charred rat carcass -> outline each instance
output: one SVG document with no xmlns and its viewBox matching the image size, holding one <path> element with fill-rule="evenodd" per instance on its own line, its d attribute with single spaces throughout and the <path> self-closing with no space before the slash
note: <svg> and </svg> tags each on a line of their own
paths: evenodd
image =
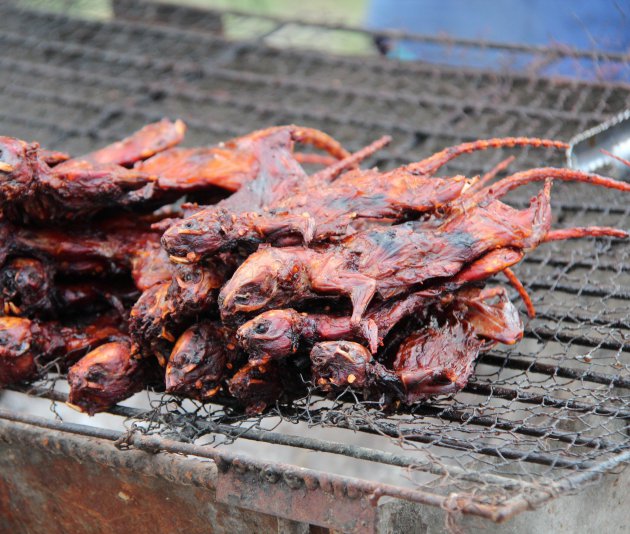
<svg viewBox="0 0 630 534">
<path fill-rule="evenodd" d="M 553 229 L 551 194 L 554 180 L 581 182 L 628 192 L 630 185 L 597 175 L 550 167 L 525 170 L 495 181 L 511 162 L 510 157 L 484 176 L 436 176 L 445 163 L 470 152 L 506 147 L 567 148 L 564 142 L 532 138 L 509 138 L 474 141 L 449 147 L 423 160 L 386 172 L 359 165 L 390 141 L 386 136 L 351 154 L 324 132 L 303 126 L 273 126 L 213 146 L 181 148 L 186 126 L 166 118 L 96 152 L 75 157 L 12 138 L 0 138 L 0 381 L 6 385 L 35 380 L 50 368 L 69 374 L 69 404 L 92 415 L 150 385 L 199 402 L 231 402 L 252 414 L 304 393 L 309 386 L 336 396 L 348 389 L 393 408 L 460 391 L 470 378 L 479 354 L 498 344 L 516 344 L 523 336 L 523 321 L 503 286 L 495 284 L 495 275 L 503 275 L 524 301 L 529 316 L 536 314 L 532 300 L 511 267 L 545 242 L 584 237 L 627 238 L 625 230 L 599 226 Z M 543 182 L 527 208 L 516 209 L 503 199 L 512 190 L 534 182 Z M 193 202 L 214 198 L 219 190 L 224 198 L 208 206 Z M 324 167 L 312 173 L 305 164 Z"/>
</svg>

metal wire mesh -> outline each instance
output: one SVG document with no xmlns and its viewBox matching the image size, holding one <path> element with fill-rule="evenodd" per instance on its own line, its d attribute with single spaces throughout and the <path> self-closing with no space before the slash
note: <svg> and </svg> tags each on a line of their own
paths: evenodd
<svg viewBox="0 0 630 534">
<path fill-rule="evenodd" d="M 488 72 L 418 63 L 399 63 L 376 57 L 337 56 L 290 46 L 276 37 L 287 25 L 270 19 L 231 14 L 246 39 L 234 40 L 223 35 L 220 13 L 197 20 L 197 24 L 167 24 L 153 13 L 137 7 L 131 12 L 118 2 L 118 18 L 78 20 L 64 13 L 51 14 L 3 5 L 0 20 L 0 126 L 4 134 L 40 141 L 44 146 L 80 153 L 119 137 L 161 116 L 181 117 L 189 124 L 188 145 L 208 144 L 272 124 L 295 123 L 322 128 L 354 150 L 384 134 L 392 134 L 395 142 L 371 162 L 385 168 L 418 159 L 463 140 L 514 135 L 567 139 L 630 105 L 630 87 L 624 84 L 557 80 L 506 71 Z M 333 401 L 309 395 L 290 406 L 279 406 L 262 419 L 247 417 L 228 407 L 185 405 L 171 399 L 159 401 L 151 413 L 143 415 L 142 431 L 193 441 L 204 435 L 234 439 L 241 434 L 253 440 L 334 453 L 407 469 L 411 480 L 442 495 L 455 490 L 481 502 L 503 505 L 517 495 L 534 495 L 543 489 L 547 497 L 570 490 L 592 479 L 588 474 L 608 471 L 626 458 L 629 447 L 630 388 L 630 261 L 627 243 L 602 239 L 548 244 L 530 254 L 517 270 L 538 308 L 538 317 L 527 324 L 525 339 L 515 347 L 498 349 L 481 357 L 469 385 L 459 395 L 423 403 L 406 412 L 385 413 L 379 405 L 352 398 L 348 393 Z M 554 186 L 555 226 L 611 225 L 630 228 L 628 201 L 614 194 L 574 185 Z M 372 448 L 347 444 L 270 430 L 268 422 L 280 419 L 297 424 L 349 430 L 397 444 L 394 450 L 375 443 Z M 450 172 L 471 175 L 484 172 L 507 156 L 505 150 L 464 157 L 448 167 Z M 561 154 L 521 149 L 512 169 L 563 163 Z M 170 20 L 189 20 L 184 9 L 172 8 Z M 333 27 L 319 28 L 319 34 L 348 31 Z M 129 409 L 118 408 L 121 415 L 140 416 Z M 558 58 L 558 50 L 538 52 Z M 504 54 L 535 53 L 505 49 Z M 528 198 L 523 191 L 514 201 L 523 202 Z M 317 32 L 318 27 L 304 24 L 304 29 Z"/>
</svg>

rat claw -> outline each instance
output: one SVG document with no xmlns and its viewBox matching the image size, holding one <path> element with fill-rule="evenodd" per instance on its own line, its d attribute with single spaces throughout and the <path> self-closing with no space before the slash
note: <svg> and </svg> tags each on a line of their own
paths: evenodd
<svg viewBox="0 0 630 534">
<path fill-rule="evenodd" d="M 302 238 L 305 245 L 307 245 L 314 239 L 316 230 L 316 223 L 314 218 L 307 214 L 304 214 L 304 225 L 298 226 L 298 230 Z"/>
<path fill-rule="evenodd" d="M 172 255 L 168 255 L 171 262 L 181 264 L 189 264 L 192 262 L 186 257 L 181 257 Z"/>
<path fill-rule="evenodd" d="M 373 319 L 368 319 L 361 322 L 359 326 L 360 332 L 365 340 L 369 345 L 370 350 L 372 354 L 376 353 L 378 349 L 378 327 L 376 323 Z"/>
</svg>

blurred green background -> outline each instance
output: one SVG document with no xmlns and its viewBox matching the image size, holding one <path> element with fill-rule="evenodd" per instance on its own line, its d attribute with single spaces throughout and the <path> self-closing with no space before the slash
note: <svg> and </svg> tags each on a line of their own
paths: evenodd
<svg viewBox="0 0 630 534">
<path fill-rule="evenodd" d="M 367 10 L 368 0 L 320 0 L 316 2 L 296 2 L 292 0 L 169 0 L 163 2 L 202 8 L 241 11 L 253 14 L 268 15 L 284 18 L 333 23 L 341 23 L 352 26 L 363 26 Z M 375 54 L 375 49 L 369 38 L 360 32 L 332 30 L 287 24 L 265 39 L 271 45 L 311 48 L 334 53 L 349 54 Z M 16 0 L 18 4 L 26 7 L 64 13 L 80 17 L 106 19 L 113 17 L 113 9 L 110 0 Z M 274 29 L 276 23 L 242 17 L 232 14 L 227 14 L 222 17 L 225 37 L 236 39 L 247 39 L 263 35 Z"/>
</svg>

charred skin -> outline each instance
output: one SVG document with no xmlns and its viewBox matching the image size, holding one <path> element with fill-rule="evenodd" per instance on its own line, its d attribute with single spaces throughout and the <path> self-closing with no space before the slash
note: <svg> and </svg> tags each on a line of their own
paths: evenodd
<svg viewBox="0 0 630 534">
<path fill-rule="evenodd" d="M 103 316 L 87 326 L 65 326 L 57 322 L 43 322 L 16 317 L 0 317 L 0 387 L 36 378 L 39 372 L 39 364 L 63 356 L 62 365 L 70 365 L 88 351 L 100 344 L 111 341 L 128 339 L 118 318 Z"/>
<path fill-rule="evenodd" d="M 271 157 L 274 161 L 287 156 L 296 159 L 293 153 L 295 143 L 312 144 L 329 153 L 334 159 L 341 159 L 349 155 L 338 142 L 320 131 L 293 125 L 287 125 L 256 131 L 244 136 L 233 139 L 214 147 L 184 148 L 176 148 L 165 151 L 137 165 L 136 168 L 150 174 L 159 175 L 158 185 L 159 189 L 176 189 L 181 192 L 202 188 L 217 187 L 233 192 L 238 190 L 253 180 L 269 162 Z M 269 169 L 284 164 L 279 162 Z"/>
<path fill-rule="evenodd" d="M 473 370 L 474 363 L 483 345 L 483 341 L 478 338 L 470 326 L 458 321 L 440 326 L 428 327 L 406 339 L 399 348 L 393 369 L 403 385 L 405 395 L 402 400 L 408 405 L 436 395 L 455 393 L 465 386 Z"/>
<path fill-rule="evenodd" d="M 455 393 L 465 386 L 472 372 L 474 363 L 480 351 L 486 350 L 496 343 L 514 344 L 523 338 L 523 324 L 517 311 L 508 298 L 504 288 L 491 288 L 487 289 L 471 288 L 461 291 L 442 313 L 443 319 L 440 325 L 435 319 L 432 324 L 410 335 L 400 346 L 392 368 L 404 386 L 405 394 L 402 399 L 407 405 L 435 395 Z"/>
<path fill-rule="evenodd" d="M 146 360 L 137 360 L 132 357 L 130 345 L 124 342 L 111 342 L 103 345 L 88 353 L 68 370 L 68 381 L 70 388 L 68 399 L 69 404 L 81 411 L 91 415 L 108 410 L 112 406 L 145 388 L 150 369 L 150 362 Z"/>
<path fill-rule="evenodd" d="M 123 167 L 167 148 L 181 141 L 185 128 L 181 120 L 174 123 L 166 120 L 146 127 L 124 140 L 84 156 L 59 162 L 46 151 L 40 151 L 38 143 L 29 143 L 9 137 L 0 137 L 0 205 L 8 219 L 22 222 L 33 221 L 67 220 L 79 217 L 91 216 L 102 208 L 130 205 L 145 201 L 153 195 L 155 176 Z M 55 164 L 52 168 L 47 162 Z"/>
<path fill-rule="evenodd" d="M 345 341 L 331 341 L 316 343 L 310 353 L 312 365 L 312 382 L 324 392 L 334 392 L 349 388 L 366 393 L 370 391 L 376 391 L 391 395 L 400 396 L 402 392 L 401 385 L 396 375 L 386 369 L 379 363 L 374 360 L 369 350 L 357 343 Z"/>
<path fill-rule="evenodd" d="M 0 234 L 3 228 L 7 237 L 0 245 L 0 259 L 13 255 L 28 255 L 32 258 L 15 260 L 3 269 L 6 276 L 0 270 L 0 282 L 6 290 L 4 300 L 22 308 L 11 296 L 18 293 L 29 297 L 27 302 L 34 302 L 37 295 L 50 300 L 53 275 L 75 275 L 104 278 L 110 276 L 130 273 L 137 289 L 144 291 L 162 282 L 173 280 L 173 266 L 160 245 L 160 234 L 149 228 L 149 221 L 132 219 L 124 215 L 100 221 L 88 227 L 74 230 L 40 229 L 17 227 L 6 221 L 0 221 Z M 104 290 L 102 283 L 96 281 L 93 288 L 84 285 L 83 297 L 79 297 L 82 289 L 75 284 L 71 287 L 61 287 L 57 294 L 60 308 L 66 302 L 65 297 L 86 301 L 92 295 L 92 300 L 116 300 L 119 295 L 114 285 L 110 291 Z M 55 307 L 41 299 L 38 306 L 44 310 Z M 27 277 L 35 284 L 31 290 L 28 286 Z M 19 265 L 12 265 L 17 261 Z"/>
<path fill-rule="evenodd" d="M 121 313 L 138 298 L 138 292 L 133 286 L 120 282 L 106 282 L 100 279 L 77 282 L 55 282 L 54 275 L 57 265 L 31 258 L 13 258 L 0 271 L 0 303 L 3 314 L 33 318 L 55 318 L 62 314 L 94 312 L 112 307 Z"/>
<path fill-rule="evenodd" d="M 291 193 L 307 175 L 293 156 L 293 146 L 296 141 L 307 142 L 323 147 L 337 158 L 343 158 L 348 154 L 339 144 L 321 132 L 293 126 L 263 130 L 229 142 L 221 150 L 221 158 L 214 152 L 196 163 L 200 165 L 210 165 L 214 177 L 224 179 L 227 175 L 215 172 L 226 159 L 230 159 L 222 150 L 227 150 L 239 161 L 248 161 L 254 156 L 255 164 L 247 163 L 248 172 L 240 175 L 238 191 L 216 205 L 203 210 L 198 210 L 185 221 L 173 223 L 171 234 L 181 236 L 193 236 L 198 234 L 198 226 L 204 217 L 224 209 L 232 209 L 243 206 L 259 207 Z M 130 328 L 133 340 L 139 348 L 140 354 L 149 355 L 155 353 L 162 362 L 166 362 L 176 337 L 184 330 L 183 326 L 195 313 L 207 313 L 216 307 L 216 293 L 235 267 L 233 263 L 237 259 L 225 255 L 209 266 L 188 266 L 195 258 L 183 259 L 173 256 L 179 266 L 179 271 L 170 282 L 155 285 L 142 296 L 132 311 Z"/>
<path fill-rule="evenodd" d="M 199 314 L 210 315 L 216 310 L 217 295 L 219 289 L 232 271 L 232 266 L 224 262 L 218 262 L 213 265 L 190 265 L 178 266 L 171 280 L 156 284 L 142 294 L 132 309 L 130 315 L 130 334 L 140 357 L 150 357 L 155 355 L 163 366 L 165 366 L 177 337 L 185 330 L 189 321 Z"/>
<path fill-rule="evenodd" d="M 142 292 L 147 290 L 158 284 L 171 280 L 173 275 L 173 267 L 166 252 L 162 248 L 157 236 L 149 238 L 143 244 L 130 253 L 131 266 L 131 273 L 135 286 Z"/>
<path fill-rule="evenodd" d="M 333 391 L 349 386 L 360 390 L 368 387 L 370 379 L 368 367 L 373 361 L 372 355 L 366 348 L 356 343 L 346 342 L 322 342 L 316 344 L 311 351 L 311 358 L 313 373 L 313 381 L 324 391 Z"/>
<path fill-rule="evenodd" d="M 459 291 L 452 306 L 456 309 L 463 310 L 463 320 L 467 323 L 478 338 L 492 342 L 513 345 L 522 339 L 524 331 L 523 322 L 515 306 L 508 297 L 504 287 L 497 287 L 488 289 L 471 288 Z"/>
<path fill-rule="evenodd" d="M 15 258 L 0 270 L 0 300 L 4 314 L 29 317 L 38 313 L 51 315 L 55 308 L 51 268 L 38 260 L 30 258 Z"/>
<path fill-rule="evenodd" d="M 30 320 L 16 317 L 5 317 L 0 319 L 0 387 L 18 383 L 35 378 L 38 370 L 35 359 L 38 339 L 37 332 L 34 337 L 33 325 Z"/>
<path fill-rule="evenodd" d="M 233 195 L 213 206 L 208 207 L 172 225 L 163 235 L 162 244 L 172 257 L 177 258 L 179 262 L 196 262 L 202 259 L 203 254 L 198 254 L 194 251 L 230 249 L 222 246 L 225 241 L 222 232 L 238 232 L 242 229 L 234 227 L 237 214 L 243 212 L 244 206 L 248 211 L 257 212 L 275 204 L 312 184 L 322 184 L 320 179 L 310 180 L 306 173 L 294 156 L 293 147 L 299 127 L 276 127 L 275 128 L 246 136 L 247 151 L 256 163 Z M 339 159 L 349 157 L 348 153 L 333 140 L 329 144 L 331 154 Z M 240 239 L 244 243 L 260 242 L 262 238 L 250 234 L 248 239 Z M 302 217 L 296 220 L 308 227 L 308 222 Z M 303 232 L 303 227 L 298 223 L 296 233 Z"/>
<path fill-rule="evenodd" d="M 429 313 L 433 319 L 431 324 L 407 335 L 400 345 L 391 371 L 374 360 L 368 349 L 357 343 L 346 341 L 321 342 L 314 345 L 311 354 L 313 370 L 313 382 L 325 392 L 338 391 L 347 387 L 364 392 L 368 390 L 384 392 L 410 404 L 431 396 L 456 392 L 466 384 L 473 367 L 473 363 L 480 351 L 486 350 L 498 342 L 513 344 L 522 338 L 523 326 L 517 311 L 508 299 L 504 288 L 466 288 L 453 295 L 448 295 L 433 303 L 433 308 Z"/>
<path fill-rule="evenodd" d="M 0 138 L 0 149 L 3 155 L 0 164 L 0 205 L 6 217 L 14 221 L 23 222 L 44 222 L 52 220 L 69 220 L 93 215 L 95 211 L 109 207 L 130 205 L 145 201 L 152 188 L 151 183 L 156 178 L 113 164 L 91 164 L 87 162 L 74 162 L 70 160 L 51 168 L 38 157 L 38 145 L 19 144 L 16 140 L 9 138 Z M 20 162 L 12 165 L 6 161 Z"/>
<path fill-rule="evenodd" d="M 479 204 L 469 212 L 448 218 L 437 230 L 425 228 L 421 222 L 411 222 L 388 228 L 375 228 L 353 235 L 341 243 L 319 250 L 296 247 L 262 249 L 250 256 L 238 269 L 220 293 L 219 304 L 223 320 L 228 321 L 239 315 L 259 312 L 269 309 L 287 307 L 306 299 L 328 294 L 349 297 L 353 305 L 353 323 L 358 324 L 370 302 L 377 293 L 386 300 L 429 281 L 453 277 L 467 265 L 481 258 L 488 252 L 506 247 L 517 249 L 529 249 L 538 245 L 549 230 L 551 221 L 550 200 L 550 182 L 526 210 L 516 210 L 497 200 Z"/>
<path fill-rule="evenodd" d="M 184 138 L 186 127 L 183 121 L 177 120 L 173 122 L 167 119 L 162 120 L 145 126 L 127 138 L 103 148 L 77 158 L 75 160 L 86 161 L 96 164 L 115 164 L 125 167 L 129 167 L 137 163 L 152 157 L 159 153 L 171 148 L 180 143 Z"/>
<path fill-rule="evenodd" d="M 275 203 L 265 204 L 264 209 L 235 212 L 231 210 L 217 210 L 213 221 L 207 216 L 203 225 L 197 224 L 189 234 L 182 234 L 181 228 L 175 227 L 164 233 L 163 242 L 170 255 L 198 260 L 211 256 L 217 252 L 260 243 L 265 241 L 284 245 L 328 241 L 342 238 L 353 233 L 368 220 L 397 222 L 408 216 L 433 212 L 459 197 L 468 182 L 462 177 L 447 179 L 418 177 L 395 171 L 391 173 L 380 173 L 376 171 L 352 171 L 330 185 L 316 188 L 306 179 L 298 193 Z"/>
<path fill-rule="evenodd" d="M 159 246 L 159 234 L 151 230 L 148 224 L 141 220 L 134 221 L 128 217 L 118 216 L 89 226 L 67 229 L 54 229 L 17 226 L 5 220 L 0 220 L 0 236 L 7 238 L 0 243 L 0 260 L 12 256 L 27 256 L 56 263 L 56 272 L 90 274 L 117 274 L 129 272 L 142 254 L 146 251 L 155 251 Z M 168 266 L 168 259 L 164 256 L 158 255 L 152 261 Z"/>
<path fill-rule="evenodd" d="M 278 400 L 282 393 L 283 389 L 278 367 L 276 362 L 270 361 L 262 364 L 255 364 L 248 363 L 243 367 L 233 376 L 229 382 L 229 391 L 242 405 L 246 407 L 246 412 L 251 414 L 260 413 Z"/>
<path fill-rule="evenodd" d="M 169 358 L 166 368 L 166 392 L 192 398 L 203 402 L 211 399 L 220 391 L 223 381 L 237 362 L 239 355 L 232 334 L 218 323 L 202 322 L 187 329 L 178 339 Z"/>
<path fill-rule="evenodd" d="M 323 241 L 333 238 L 341 238 L 358 230 L 371 220 L 400 220 L 407 215 L 433 212 L 457 199 L 471 184 L 462 177 L 447 179 L 436 179 L 431 176 L 449 161 L 463 154 L 492 148 L 526 146 L 564 149 L 568 145 L 557 141 L 533 138 L 508 138 L 483 140 L 452 146 L 422 161 L 385 173 L 372 170 L 357 170 L 349 172 L 327 187 L 321 187 L 386 145 L 391 140 L 386 137 L 361 150 L 339 162 L 301 182 L 291 196 L 282 195 L 258 206 L 251 203 L 235 204 L 223 214 L 208 210 L 173 227 L 163 238 L 163 244 L 171 255 L 191 261 L 197 261 L 216 252 L 252 243 L 266 241 L 285 245 L 314 240 Z M 300 217 L 306 217 L 313 229 L 306 231 L 300 224 Z"/>
<path fill-rule="evenodd" d="M 280 359 L 296 353 L 303 337 L 307 336 L 306 331 L 313 332 L 309 339 L 313 339 L 317 334 L 317 324 L 321 316 L 313 317 L 307 317 L 293 309 L 289 309 L 271 310 L 259 315 L 239 327 L 237 334 L 238 343 L 248 354 L 251 362 L 255 363 L 263 359 Z M 325 321 L 325 314 L 321 319 Z"/>
<path fill-rule="evenodd" d="M 279 127 L 255 132 L 213 147 L 191 148 L 177 148 L 169 150 L 137 165 L 137 169 L 159 175 L 158 187 L 165 190 L 176 189 L 182 192 L 193 191 L 201 188 L 216 187 L 232 192 L 238 191 L 260 175 L 269 172 L 300 172 L 301 168 L 293 156 L 292 127 Z"/>
<path fill-rule="evenodd" d="M 300 313 L 293 309 L 270 310 L 261 314 L 240 326 L 237 332 L 239 343 L 250 355 L 251 362 L 263 357 L 280 359 L 295 353 L 302 343 L 311 344 L 320 341 L 332 341 L 342 339 L 348 341 L 362 341 L 368 344 L 372 354 L 376 352 L 391 329 L 404 318 L 412 314 L 423 315 L 430 304 L 439 295 L 439 291 L 425 291 L 415 293 L 401 299 L 377 303 L 369 308 L 364 318 L 359 325 L 354 325 L 350 316 L 323 314 Z"/>
</svg>

